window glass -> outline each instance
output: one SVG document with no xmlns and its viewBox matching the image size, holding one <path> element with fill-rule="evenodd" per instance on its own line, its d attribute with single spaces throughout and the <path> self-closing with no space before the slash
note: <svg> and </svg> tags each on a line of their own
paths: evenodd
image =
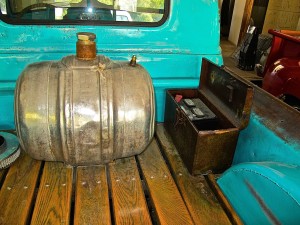
<svg viewBox="0 0 300 225">
<path fill-rule="evenodd" d="M 6 11 L 6 5 L 5 0 L 0 0 L 1 13 L 4 14 L 8 13 Z"/>
<path fill-rule="evenodd" d="M 162 21 L 167 16 L 166 3 L 167 0 L 0 0 L 1 12 L 1 16 L 3 20 L 8 20 L 12 22 L 25 22 L 29 23 L 31 22 L 52 23 L 71 23 L 81 21 L 82 24 L 86 21 L 112 23 L 116 22 L 137 23 L 157 23 Z"/>
</svg>

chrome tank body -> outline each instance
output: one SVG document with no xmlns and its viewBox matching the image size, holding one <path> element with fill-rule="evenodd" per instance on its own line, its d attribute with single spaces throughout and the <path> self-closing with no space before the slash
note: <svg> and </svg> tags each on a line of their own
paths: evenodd
<svg viewBox="0 0 300 225">
<path fill-rule="evenodd" d="M 18 80 L 15 95 L 15 121 L 21 147 L 32 157 L 39 160 L 54 161 L 62 161 L 71 165 L 80 165 L 103 164 L 118 158 L 126 157 L 141 153 L 151 141 L 154 132 L 155 114 L 154 92 L 150 76 L 142 66 L 134 64 L 114 62 L 103 56 L 98 56 L 92 60 L 80 60 L 75 56 L 67 56 L 60 61 L 42 62 L 29 65 L 22 73 Z"/>
</svg>

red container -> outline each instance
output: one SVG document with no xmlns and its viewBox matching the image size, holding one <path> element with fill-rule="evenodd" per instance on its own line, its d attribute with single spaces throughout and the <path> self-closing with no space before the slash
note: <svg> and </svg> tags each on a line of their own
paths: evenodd
<svg viewBox="0 0 300 225">
<path fill-rule="evenodd" d="M 273 40 L 271 49 L 265 66 L 263 84 L 263 89 L 267 91 L 273 95 L 277 97 L 283 98 L 288 104 L 291 98 L 295 102 L 300 102 L 300 36 L 300 31 L 293 31 L 283 30 L 281 31 L 269 30 L 269 33 L 273 35 Z"/>
</svg>

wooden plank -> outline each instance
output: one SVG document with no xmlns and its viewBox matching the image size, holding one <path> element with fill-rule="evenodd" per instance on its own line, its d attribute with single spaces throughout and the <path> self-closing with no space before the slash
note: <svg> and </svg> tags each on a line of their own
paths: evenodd
<svg viewBox="0 0 300 225">
<path fill-rule="evenodd" d="M 46 162 L 44 168 L 40 184 L 36 202 L 32 217 L 31 224 L 69 224 L 70 222 L 71 196 L 72 194 L 72 176 L 73 168 L 67 167 L 62 163 L 52 162 Z"/>
<path fill-rule="evenodd" d="M 99 225 L 110 225 L 111 221 L 109 199 L 108 187 L 106 175 L 106 171 L 105 166 L 91 166 L 87 167 L 78 167 L 77 170 L 76 182 L 75 203 L 75 208 L 74 225 L 88 225 L 92 224 Z"/>
<path fill-rule="evenodd" d="M 208 177 L 209 184 L 213 190 L 217 195 L 218 199 L 222 202 L 224 208 L 226 209 L 227 213 L 227 214 L 231 220 L 232 224 L 238 225 L 242 225 L 243 223 L 227 199 L 222 192 L 218 185 L 217 186 L 215 175 L 211 174 L 210 174 L 206 177 Z"/>
<path fill-rule="evenodd" d="M 198 178 L 191 176 L 186 168 L 179 155 L 176 148 L 172 142 L 170 137 L 165 130 L 162 124 L 158 124 L 156 130 L 157 138 L 170 165 L 173 176 L 175 180 L 187 207 L 196 225 L 197 224 L 231 224 L 229 219 L 219 203 L 211 192 L 204 178 L 202 180 L 199 176 Z"/>
<path fill-rule="evenodd" d="M 0 190 L 1 190 L 5 177 L 5 176 L 7 173 L 9 169 L 7 168 L 0 171 Z"/>
<path fill-rule="evenodd" d="M 112 195 L 112 199 L 113 203 L 115 224 L 152 224 L 148 209 L 145 198 L 136 162 L 134 156 L 129 158 L 119 159 L 114 162 L 109 164 L 109 169 L 111 181 Z"/>
<path fill-rule="evenodd" d="M 138 156 L 139 161 L 146 183 L 148 187 L 151 199 L 158 219 L 160 224 L 170 224 L 174 225 L 179 224 L 194 224 L 177 187 L 167 166 L 160 152 L 157 142 L 154 139 L 143 153 Z"/>
<path fill-rule="evenodd" d="M 21 156 L 14 163 L 10 168 L 7 174 L 0 193 L 0 224 L 10 225 L 25 224 L 27 223 L 29 219 L 33 201 L 34 196 L 34 192 L 38 178 L 41 162 L 32 159 L 25 154 L 21 154 Z"/>
</svg>

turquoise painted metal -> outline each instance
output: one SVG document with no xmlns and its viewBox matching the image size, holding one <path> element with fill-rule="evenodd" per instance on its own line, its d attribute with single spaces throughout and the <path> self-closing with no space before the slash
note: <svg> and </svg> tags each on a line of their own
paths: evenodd
<svg viewBox="0 0 300 225">
<path fill-rule="evenodd" d="M 250 121 L 248 127 L 240 133 L 238 142 L 232 167 L 225 172 L 217 181 L 222 191 L 245 224 L 299 224 L 300 218 L 300 135 L 298 131 L 300 120 L 299 113 L 272 96 L 260 89 L 256 87 Z"/>
<path fill-rule="evenodd" d="M 262 162 L 266 161 L 273 162 L 285 163 L 293 165 L 300 165 L 300 151 L 299 140 L 294 140 L 290 137 L 284 139 L 277 134 L 266 125 L 261 117 L 253 112 L 251 116 L 250 122 L 246 130 L 242 131 L 239 138 L 234 159 L 233 164 L 237 164 L 245 162 Z M 284 130 L 280 132 L 283 134 L 288 134 Z"/>
<path fill-rule="evenodd" d="M 13 96 L 16 80 L 25 66 L 33 62 L 49 60 L 58 60 L 67 55 L 75 54 L 76 33 L 85 31 L 96 33 L 97 53 L 107 56 L 114 60 L 125 60 L 129 61 L 132 55 L 136 55 L 139 63 L 147 69 L 153 80 L 157 104 L 156 121 L 163 121 L 163 116 L 165 96 L 165 89 L 169 88 L 190 87 L 198 87 L 201 62 L 202 56 L 222 65 L 221 51 L 219 45 L 219 28 L 218 1 L 214 0 L 201 0 L 196 3 L 192 0 L 173 0 L 170 5 L 170 14 L 166 22 L 158 27 L 91 26 L 77 25 L 11 25 L 0 21 L 0 100 L 2 104 L 0 111 L 0 129 L 14 129 L 13 110 Z"/>
<path fill-rule="evenodd" d="M 300 171 L 300 167 L 295 165 L 283 164 L 272 162 L 257 162 L 255 163 L 244 163 L 234 166 L 229 170 L 218 180 L 218 184 L 222 187 L 223 192 L 235 209 L 245 224 L 253 225 L 254 224 L 289 224 L 287 225 L 299 224 L 300 208 L 300 190 L 299 192 L 300 182 L 299 175 Z"/>
</svg>

